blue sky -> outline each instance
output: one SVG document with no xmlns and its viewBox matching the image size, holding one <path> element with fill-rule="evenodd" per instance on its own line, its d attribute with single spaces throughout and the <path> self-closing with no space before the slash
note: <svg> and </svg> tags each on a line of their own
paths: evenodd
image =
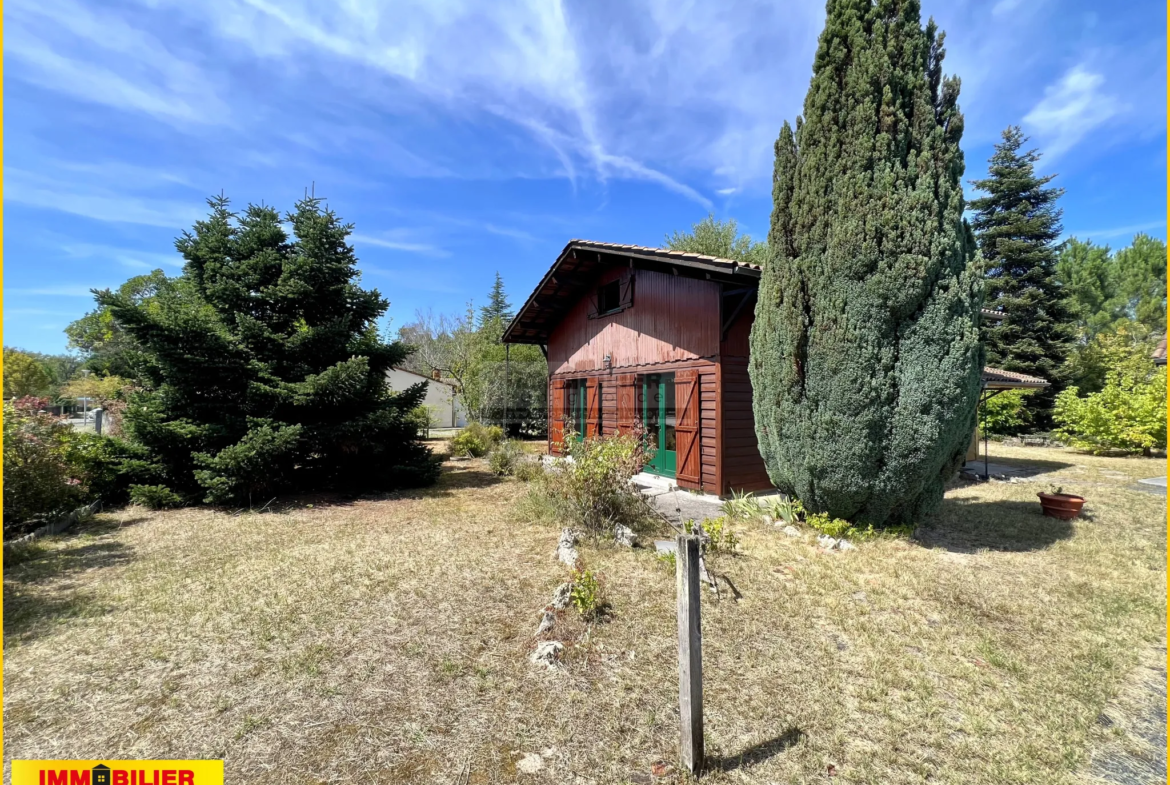
<svg viewBox="0 0 1170 785">
<path fill-rule="evenodd" d="M 570 237 L 659 246 L 666 234 L 714 212 L 761 238 L 767 232 L 773 142 L 783 120 L 799 114 L 824 13 L 824 2 L 688 2 L 676 0 L 492 0 L 306 1 L 246 0 L 9 0 L 5 3 L 4 344 L 49 352 L 64 350 L 63 326 L 92 307 L 89 291 L 156 268 L 180 272 L 172 239 L 204 213 L 204 197 L 222 190 L 241 208 L 251 200 L 289 208 L 311 182 L 341 216 L 354 223 L 364 282 L 390 298 L 393 328 L 411 320 L 417 309 L 451 312 L 483 299 L 497 269 L 518 307 Z M 1108 9 L 1087 0 L 925 1 L 924 8 L 948 32 L 946 70 L 961 76 L 968 180 L 983 175 L 992 145 L 1007 124 L 1022 124 L 1063 188 L 1066 232 L 1121 247 L 1138 230 L 1166 237 L 1166 17 L 1162 2 L 1119 2 Z"/>
</svg>

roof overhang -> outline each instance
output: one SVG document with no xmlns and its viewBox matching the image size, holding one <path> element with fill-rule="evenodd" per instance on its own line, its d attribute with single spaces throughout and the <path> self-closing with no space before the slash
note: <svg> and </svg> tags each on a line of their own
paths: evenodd
<svg viewBox="0 0 1170 785">
<path fill-rule="evenodd" d="M 605 269 L 617 266 L 658 271 L 675 275 L 731 283 L 757 282 L 761 273 L 761 267 L 732 260 L 666 249 L 579 240 L 574 239 L 568 243 L 504 332 L 503 343 L 545 344 L 554 329 L 570 307 L 593 286 L 597 276 Z"/>
<path fill-rule="evenodd" d="M 981 376 L 983 390 L 1039 389 L 1048 386 L 1048 382 L 1042 379 L 1024 374 L 985 366 Z"/>
</svg>

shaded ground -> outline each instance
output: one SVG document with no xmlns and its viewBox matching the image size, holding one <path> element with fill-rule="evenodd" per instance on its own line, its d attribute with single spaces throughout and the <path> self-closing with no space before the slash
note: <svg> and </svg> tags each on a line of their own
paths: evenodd
<svg viewBox="0 0 1170 785">
<path fill-rule="evenodd" d="M 100 526 L 45 541 L 5 561 L 4 755 L 23 758 L 226 758 L 228 782 L 535 783 L 683 782 L 676 771 L 651 780 L 654 763 L 676 758 L 678 724 L 674 574 L 651 551 L 584 542 L 581 555 L 601 576 L 612 612 L 599 624 L 564 615 L 553 632 L 566 646 L 566 663 L 555 673 L 528 664 L 539 614 L 567 572 L 552 558 L 560 527 L 532 525 L 515 512 L 524 484 L 491 476 L 481 461 L 450 462 L 438 487 L 363 500 L 287 499 L 263 515 L 198 509 L 151 513 L 135 509 L 99 515 Z M 1103 713 L 1137 739 L 1142 731 L 1117 713 L 1143 655 L 1165 641 L 1165 499 L 1130 488 L 1161 469 L 1154 461 L 1091 458 L 1053 450 L 993 447 L 994 459 L 1062 462 L 1054 481 L 1088 498 L 1085 517 L 1065 525 L 1039 515 L 1038 482 L 957 484 L 918 542 L 876 539 L 848 553 L 824 552 L 810 532 L 792 539 L 757 521 L 738 523 L 739 555 L 714 555 L 710 567 L 733 580 L 741 599 L 703 597 L 704 681 L 710 783 L 1082 783 L 1111 733 L 1097 721 Z"/>
<path fill-rule="evenodd" d="M 1164 644 L 1149 651 L 1145 660 L 1133 673 L 1121 693 L 1096 720 L 1098 736 L 1086 782 L 1096 785 L 1156 785 L 1167 782 L 1167 690 L 1166 649 Z"/>
</svg>

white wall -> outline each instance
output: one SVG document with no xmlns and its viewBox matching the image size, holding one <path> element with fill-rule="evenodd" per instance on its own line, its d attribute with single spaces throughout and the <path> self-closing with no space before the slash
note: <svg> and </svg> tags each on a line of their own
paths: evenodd
<svg viewBox="0 0 1170 785">
<path fill-rule="evenodd" d="M 435 410 L 437 422 L 436 428 L 462 427 L 466 425 L 466 416 L 462 404 L 451 385 L 430 379 L 411 372 L 399 369 L 390 369 L 386 374 L 388 386 L 395 391 L 402 391 L 422 381 L 427 382 L 427 392 L 423 403 Z"/>
</svg>

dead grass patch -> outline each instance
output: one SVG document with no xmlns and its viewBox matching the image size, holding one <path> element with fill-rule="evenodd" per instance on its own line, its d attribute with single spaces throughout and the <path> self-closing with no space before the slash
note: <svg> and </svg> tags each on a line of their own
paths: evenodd
<svg viewBox="0 0 1170 785">
<path fill-rule="evenodd" d="M 587 624 L 567 614 L 557 635 L 570 644 L 562 671 L 545 674 L 527 662 L 540 612 L 568 572 L 552 559 L 559 529 L 524 521 L 515 511 L 524 484 L 491 476 L 481 461 L 450 462 L 436 488 L 343 503 L 323 499 L 286 501 L 264 515 L 193 509 L 144 514 L 134 508 L 106 515 L 84 533 L 49 539 L 5 571 L 5 754 L 18 758 L 226 757 L 229 782 L 384 782 L 644 782 L 654 761 L 675 760 L 678 718 L 673 574 L 651 551 L 583 543 L 582 556 L 603 576 L 611 608 L 603 623 Z M 811 535 L 793 539 L 756 524 L 738 525 L 739 554 L 712 560 L 743 596 L 704 605 L 705 680 L 710 783 L 822 781 L 882 783 L 1072 783 L 1086 762 L 1096 721 L 1144 653 L 1165 636 L 1165 497 L 1132 489 L 1134 480 L 1163 471 L 1153 460 L 1085 457 L 1061 451 L 991 445 L 995 460 L 1042 460 L 1054 464 L 1039 481 L 956 486 L 917 542 L 877 539 L 847 553 L 824 553 Z M 1035 493 L 1053 480 L 1088 499 L 1085 517 L 1066 525 L 1040 516 Z M 523 754 L 540 754 L 541 771 L 528 775 L 516 767 Z"/>
</svg>

